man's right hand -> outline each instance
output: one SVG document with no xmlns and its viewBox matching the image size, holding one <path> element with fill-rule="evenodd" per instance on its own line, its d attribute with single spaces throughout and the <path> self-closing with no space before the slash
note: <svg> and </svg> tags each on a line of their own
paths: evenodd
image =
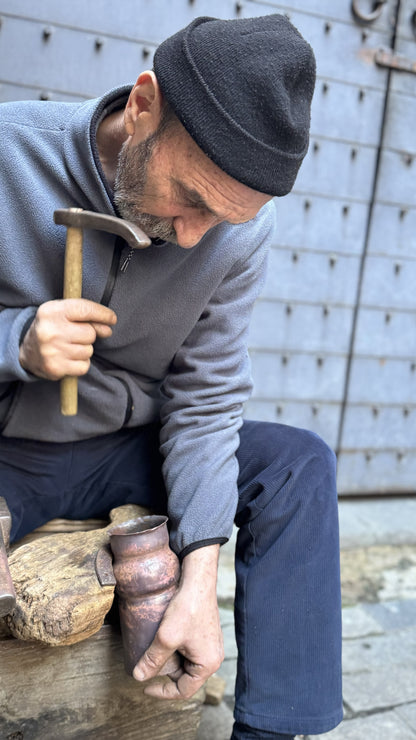
<svg viewBox="0 0 416 740">
<path fill-rule="evenodd" d="M 97 338 L 109 338 L 112 333 L 112 327 L 117 321 L 116 313 L 107 307 L 89 300 L 80 298 L 49 301 L 41 305 L 21 344 L 19 358 L 20 363 L 24 369 L 39 377 L 51 380 L 59 380 L 65 376 L 82 376 L 88 372 L 94 343 Z"/>
</svg>

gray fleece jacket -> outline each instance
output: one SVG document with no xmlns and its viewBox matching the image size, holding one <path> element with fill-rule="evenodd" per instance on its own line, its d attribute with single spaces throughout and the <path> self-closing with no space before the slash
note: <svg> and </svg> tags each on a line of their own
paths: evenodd
<svg viewBox="0 0 416 740">
<path fill-rule="evenodd" d="M 241 226 L 220 225 L 212 229 L 192 250 L 166 243 L 136 251 L 124 272 L 120 268 L 130 249 L 113 236 L 93 231 L 85 231 L 83 297 L 109 305 L 119 317 L 111 339 L 97 340 L 90 371 L 79 382 L 79 414 L 75 417 L 62 417 L 59 408 L 59 384 L 31 376 L 18 364 L 19 344 L 41 303 L 61 297 L 66 228 L 53 224 L 54 209 L 74 206 L 110 214 L 115 214 L 111 192 L 102 173 L 96 149 L 95 136 L 98 123 L 110 111 L 124 106 L 130 87 L 113 90 L 101 99 L 78 103 L 29 102 L 0 105 L 0 166 L 2 213 L 0 221 L 0 422 L 2 435 L 63 443 L 93 437 L 157 420 L 161 422 L 161 450 L 164 457 L 164 475 L 169 498 L 172 548 L 183 553 L 206 541 L 225 541 L 230 535 L 237 502 L 237 465 L 235 457 L 243 404 L 251 390 L 249 360 L 245 344 L 251 308 L 263 281 L 267 249 L 274 227 L 274 205 L 268 204 L 253 221 Z"/>
</svg>

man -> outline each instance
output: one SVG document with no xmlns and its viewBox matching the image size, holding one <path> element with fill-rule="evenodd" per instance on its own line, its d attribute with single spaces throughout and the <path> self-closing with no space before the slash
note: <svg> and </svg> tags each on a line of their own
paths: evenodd
<svg viewBox="0 0 416 740">
<path fill-rule="evenodd" d="M 241 421 L 242 405 L 251 391 L 246 339 L 250 310 L 262 284 L 267 249 L 274 235 L 274 208 L 270 198 L 289 192 L 308 146 L 309 112 L 315 73 L 312 50 L 284 16 L 273 16 L 233 21 L 200 18 L 162 44 L 156 52 L 153 71 L 142 72 L 135 85 L 82 104 L 22 103 L 2 105 L 1 124 L 5 215 L 2 223 L 0 340 L 1 490 L 12 510 L 14 539 L 54 516 L 86 517 L 102 515 L 123 502 L 136 502 L 169 512 L 171 545 L 182 560 L 181 583 L 152 644 L 134 670 L 138 681 L 154 677 L 176 649 L 183 655 L 183 666 L 166 686 L 155 683 L 146 691 L 157 697 L 190 697 L 222 662 L 223 650 L 216 598 L 216 576 L 219 546 L 229 538 L 234 518 L 239 528 L 236 556 L 237 587 L 235 611 L 239 653 L 233 740 L 291 738 L 296 733 L 322 733 L 341 721 L 339 560 L 334 455 L 315 434 L 279 425 Z M 71 205 L 122 216 L 136 222 L 154 239 L 151 247 L 133 254 L 118 239 L 93 232 L 85 234 L 83 300 L 60 300 L 65 231 L 52 223 L 53 210 Z M 79 414 L 72 418 L 59 415 L 58 382 L 65 374 L 79 376 Z"/>
</svg>

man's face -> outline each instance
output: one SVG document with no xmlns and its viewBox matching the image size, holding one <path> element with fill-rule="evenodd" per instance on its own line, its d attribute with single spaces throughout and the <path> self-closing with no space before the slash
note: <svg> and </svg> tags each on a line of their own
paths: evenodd
<svg viewBox="0 0 416 740">
<path fill-rule="evenodd" d="M 141 227 L 149 236 L 176 243 L 185 248 L 193 247 L 209 229 L 224 221 L 234 224 L 243 223 L 253 218 L 261 208 L 271 197 L 248 188 L 226 174 L 205 155 L 178 121 L 167 128 L 161 135 L 157 132 L 143 141 L 135 141 L 135 137 L 131 137 L 123 144 L 119 157 L 115 187 L 115 201 L 123 218 L 132 221 Z"/>
</svg>

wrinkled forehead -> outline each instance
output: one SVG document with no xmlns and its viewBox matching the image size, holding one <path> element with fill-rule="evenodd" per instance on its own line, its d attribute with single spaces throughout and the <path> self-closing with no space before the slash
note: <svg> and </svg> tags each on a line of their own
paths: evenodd
<svg viewBox="0 0 416 740">
<path fill-rule="evenodd" d="M 200 206 L 218 218 L 224 218 L 224 209 L 232 209 L 238 216 L 238 222 L 254 217 L 263 205 L 270 200 L 271 196 L 257 191 L 238 181 L 225 172 L 206 155 L 178 120 L 176 125 L 166 132 L 165 140 L 166 144 L 168 164 L 167 175 L 178 196 L 195 207 Z"/>
</svg>

